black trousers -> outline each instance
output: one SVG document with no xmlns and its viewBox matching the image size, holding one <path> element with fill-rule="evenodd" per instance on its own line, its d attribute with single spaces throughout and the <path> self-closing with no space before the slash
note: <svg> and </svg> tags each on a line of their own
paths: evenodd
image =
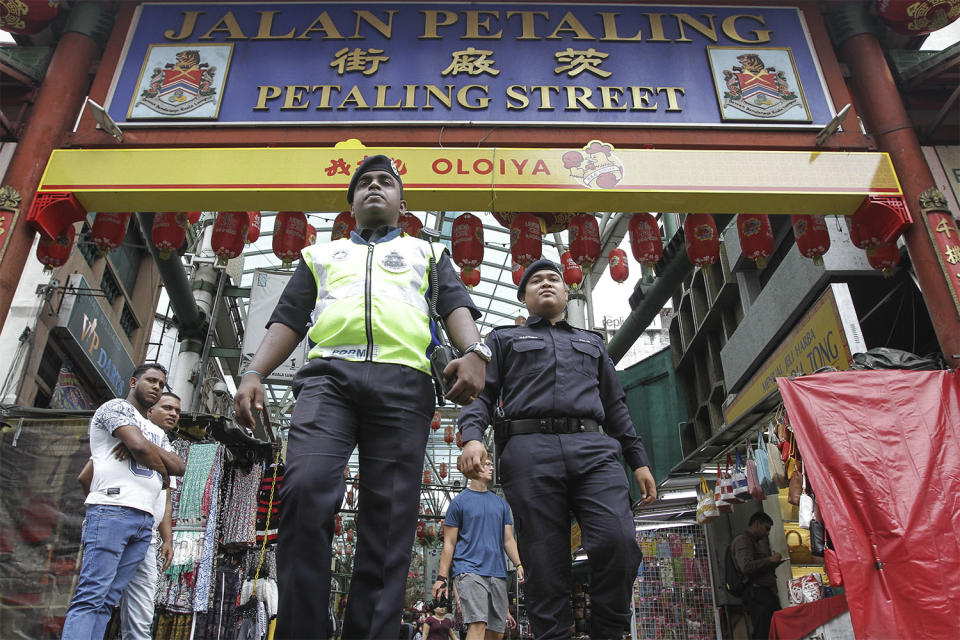
<svg viewBox="0 0 960 640">
<path fill-rule="evenodd" d="M 505 494 L 514 515 L 520 556 L 527 578 L 524 594 L 533 633 L 537 640 L 567 639 L 571 637 L 572 613 L 569 602 L 572 585 L 570 551 L 570 510 L 576 515 L 582 531 L 582 543 L 588 555 L 591 568 L 591 639 L 619 638 L 629 624 L 633 583 L 642 557 L 636 540 L 626 475 L 619 461 L 620 444 L 601 432 L 564 435 L 532 434 L 510 437 L 501 454 L 500 469 Z"/>
<path fill-rule="evenodd" d="M 284 480 L 280 491 L 283 505 L 277 557 L 279 596 L 277 638 L 325 638 L 331 578 L 331 549 L 335 515 L 342 502 L 346 487 L 343 472 L 356 445 L 359 453 L 359 501 L 358 530 L 351 585 L 344 620 L 343 639 L 397 638 L 411 553 L 417 523 L 424 452 L 435 401 L 432 379 L 427 374 L 399 365 L 314 359 L 302 368 L 293 381 L 297 399 L 291 423 Z"/>
<path fill-rule="evenodd" d="M 751 622 L 753 629 L 752 638 L 768 640 L 773 613 L 781 608 L 778 595 L 774 591 L 767 587 L 755 585 L 750 585 L 744 602 L 751 617 Z"/>
</svg>

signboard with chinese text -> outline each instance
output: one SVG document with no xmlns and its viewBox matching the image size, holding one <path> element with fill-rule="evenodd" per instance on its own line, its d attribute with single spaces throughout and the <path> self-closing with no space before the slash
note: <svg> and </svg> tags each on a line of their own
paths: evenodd
<svg viewBox="0 0 960 640">
<path fill-rule="evenodd" d="M 138 6 L 108 98 L 108 113 L 117 123 L 150 126 L 165 123 L 210 126 L 212 122 L 235 125 L 366 124 L 531 124 L 550 125 L 823 127 L 835 115 L 803 17 L 797 7 L 652 5 L 445 3 L 421 4 L 301 3 L 148 3 Z M 757 87 L 746 87 L 727 106 L 741 101 L 746 122 L 733 123 L 719 103 L 708 51 L 710 47 L 756 56 L 762 62 Z M 749 76 L 754 57 L 726 64 L 734 79 Z"/>
<path fill-rule="evenodd" d="M 129 380 L 135 366 L 122 341 L 97 301 L 96 293 L 90 289 L 81 275 L 73 273 L 69 278 L 57 325 L 61 333 L 66 333 L 74 344 L 66 344 L 77 365 L 94 372 L 105 384 L 114 397 L 126 397 Z"/>
<path fill-rule="evenodd" d="M 724 410 L 724 422 L 730 426 L 776 389 L 776 377 L 810 374 L 823 367 L 832 367 L 842 370 L 849 369 L 852 362 L 852 355 L 867 349 L 847 285 L 842 282 L 829 285 L 826 291 L 813 305 Z"/>
</svg>

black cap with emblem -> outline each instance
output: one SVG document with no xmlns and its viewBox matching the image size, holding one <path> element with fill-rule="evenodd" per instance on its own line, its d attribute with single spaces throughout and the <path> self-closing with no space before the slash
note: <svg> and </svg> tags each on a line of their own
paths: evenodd
<svg viewBox="0 0 960 640">
<path fill-rule="evenodd" d="M 522 302 L 524 298 L 525 288 L 527 283 L 534 273 L 543 270 L 550 270 L 562 275 L 559 265 L 547 259 L 539 259 L 528 266 L 525 270 L 518 287 L 517 297 Z"/>
<path fill-rule="evenodd" d="M 397 181 L 400 186 L 400 194 L 402 199 L 404 197 L 402 180 L 394 161 L 386 156 L 380 154 L 367 157 L 356 169 L 350 181 L 347 193 L 347 202 L 352 205 L 355 189 L 360 176 L 371 171 L 383 171 L 391 174 Z"/>
</svg>

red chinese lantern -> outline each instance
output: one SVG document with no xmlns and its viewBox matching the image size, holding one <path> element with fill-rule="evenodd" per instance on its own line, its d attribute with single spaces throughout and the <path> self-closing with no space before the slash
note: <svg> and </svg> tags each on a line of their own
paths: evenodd
<svg viewBox="0 0 960 640">
<path fill-rule="evenodd" d="M 890 29 L 901 34 L 911 36 L 918 36 L 925 35 L 942 28 L 954 22 L 960 15 L 960 2 L 956 0 L 877 0 L 876 4 L 878 15 Z"/>
<path fill-rule="evenodd" d="M 346 499 L 348 506 L 352 507 L 354 505 L 355 497 L 354 491 L 352 488 L 347 491 L 346 495 Z"/>
<path fill-rule="evenodd" d="M 896 243 L 897 239 L 912 222 L 910 215 L 902 198 L 896 197 L 887 197 L 869 196 L 848 220 L 849 231 L 852 242 L 861 249 L 868 251 L 873 247 L 883 244 Z"/>
<path fill-rule="evenodd" d="M 454 439 L 454 428 L 451 426 L 446 426 L 444 433 L 444 441 L 448 444 L 453 443 Z"/>
<path fill-rule="evenodd" d="M 154 217 L 151 232 L 151 242 L 157 249 L 160 258 L 165 260 L 169 258 L 172 252 L 176 251 L 183 245 L 186 235 L 187 214 L 172 212 L 157 212 Z"/>
<path fill-rule="evenodd" d="M 431 427 L 434 431 L 439 430 L 442 425 L 442 421 L 439 412 L 435 412 L 431 421 Z"/>
<path fill-rule="evenodd" d="M 480 270 L 475 268 L 471 269 L 466 268 L 461 270 L 460 278 L 468 289 L 471 289 L 479 284 L 481 280 Z"/>
<path fill-rule="evenodd" d="M 417 524 L 416 532 L 417 538 L 422 540 L 426 534 L 426 523 L 420 519 Z"/>
<path fill-rule="evenodd" d="M 432 484 L 432 475 L 429 469 L 425 469 L 423 473 L 423 483 L 424 485 L 428 485 Z"/>
<path fill-rule="evenodd" d="M 435 524 L 431 522 L 427 524 L 427 526 L 426 533 L 427 537 L 432 538 L 435 536 Z"/>
<path fill-rule="evenodd" d="M 710 214 L 688 214 L 684 221 L 684 231 L 687 256 L 693 264 L 700 267 L 706 271 L 719 260 L 719 236 L 715 222 Z"/>
<path fill-rule="evenodd" d="M 202 215 L 202 212 L 197 211 L 195 212 L 187 212 L 186 214 L 189 224 L 194 224 L 198 223 Z"/>
<path fill-rule="evenodd" d="M 456 443 L 458 447 L 462 449 L 463 447 L 462 433 L 458 431 L 456 435 Z"/>
<path fill-rule="evenodd" d="M 515 261 L 512 261 L 511 268 L 512 275 L 512 279 L 515 285 L 519 286 L 524 274 L 525 269 L 523 265 Z"/>
<path fill-rule="evenodd" d="M 261 224 L 262 220 L 260 211 L 248 211 L 247 213 L 249 221 L 246 240 L 249 245 L 255 242 L 259 239 L 261 229 Z"/>
<path fill-rule="evenodd" d="M 346 557 L 349 558 L 351 557 L 353 552 L 353 548 L 352 544 L 346 544 L 345 547 L 344 552 Z"/>
<path fill-rule="evenodd" d="M 343 548 L 342 544 L 337 544 L 336 547 L 336 552 L 338 556 L 343 554 Z"/>
<path fill-rule="evenodd" d="M 349 465 L 344 468 L 344 472 L 343 474 L 345 479 L 349 479 L 350 477 Z"/>
<path fill-rule="evenodd" d="M 900 252 L 896 243 L 879 244 L 871 250 L 867 250 L 867 255 L 868 261 L 871 267 L 881 271 L 885 277 L 889 278 L 892 274 L 892 269 L 896 267 L 900 261 Z"/>
<path fill-rule="evenodd" d="M 583 275 L 581 267 L 575 262 L 571 256 L 569 251 L 565 251 L 561 256 L 561 264 L 563 268 L 563 274 L 564 282 L 573 289 L 578 289 L 583 280 Z"/>
<path fill-rule="evenodd" d="M 356 230 L 356 221 L 350 211 L 343 211 L 335 217 L 331 233 L 331 242 L 343 238 L 349 238 L 352 231 Z"/>
<path fill-rule="evenodd" d="M 830 249 L 830 236 L 824 216 L 820 215 L 792 215 L 791 220 L 796 244 L 801 255 L 812 259 L 815 265 L 823 266 L 823 255 Z"/>
<path fill-rule="evenodd" d="M 90 241 L 98 247 L 98 255 L 102 257 L 112 250 L 121 246 L 126 235 L 127 227 L 131 213 L 96 213 L 90 234 Z"/>
<path fill-rule="evenodd" d="M 244 246 L 249 219 L 245 211 L 221 211 L 217 215 L 213 230 L 211 242 L 213 251 L 218 257 L 218 265 L 226 265 L 228 260 L 238 257 L 242 252 Z"/>
<path fill-rule="evenodd" d="M 484 250 L 482 221 L 471 213 L 463 213 L 454 220 L 451 233 L 451 259 L 459 266 L 465 270 L 481 266 Z"/>
<path fill-rule="evenodd" d="M 532 214 L 523 213 L 514 215 L 510 228 L 511 253 L 513 260 L 521 264 L 525 267 L 542 256 L 542 245 L 540 221 Z"/>
<path fill-rule="evenodd" d="M 41 233 L 36 252 L 37 259 L 48 269 L 63 266 L 68 259 L 73 247 L 75 238 L 75 230 L 73 224 L 67 226 L 61 234 L 55 238 L 50 238 Z"/>
<path fill-rule="evenodd" d="M 307 220 L 304 213 L 293 211 L 283 211 L 277 213 L 274 229 L 272 246 L 274 254 L 281 259 L 284 267 L 289 267 L 293 261 L 299 259 L 307 237 Z"/>
<path fill-rule="evenodd" d="M 509 213 L 495 212 L 492 216 L 505 228 L 510 229 L 515 218 L 517 215 L 533 215 L 537 220 L 540 227 L 540 233 L 543 234 L 560 232 L 568 228 L 574 214 L 561 212 L 538 212 L 533 214 Z"/>
<path fill-rule="evenodd" d="M 615 248 L 610 251 L 608 258 L 611 276 L 614 281 L 621 283 L 625 281 L 629 276 L 629 269 L 626 252 L 619 248 Z"/>
<path fill-rule="evenodd" d="M 400 216 L 398 224 L 401 231 L 407 235 L 418 238 L 423 225 L 421 221 L 414 215 L 408 212 Z"/>
<path fill-rule="evenodd" d="M 651 275 L 654 265 L 662 259 L 663 251 L 663 245 L 658 224 L 656 219 L 651 213 L 635 213 L 631 218 L 628 227 L 632 253 L 636 261 L 642 264 L 645 272 Z"/>
<path fill-rule="evenodd" d="M 315 227 L 311 224 L 307 224 L 306 229 L 306 234 L 304 248 L 312 245 L 316 243 L 317 237 L 317 231 Z"/>
<path fill-rule="evenodd" d="M 353 529 L 349 529 L 346 534 L 346 538 L 348 542 L 353 542 L 355 537 L 355 534 Z"/>
<path fill-rule="evenodd" d="M 598 221 L 593 215 L 582 213 L 576 215 L 571 221 L 569 229 L 569 252 L 574 262 L 588 268 L 600 258 L 601 252 L 601 245 Z"/>
<path fill-rule="evenodd" d="M 441 462 L 439 466 L 438 474 L 441 479 L 446 479 L 448 474 L 447 469 L 447 462 Z"/>
<path fill-rule="evenodd" d="M 338 536 L 342 534 L 342 519 L 340 515 L 336 514 L 334 518 L 334 533 Z"/>
<path fill-rule="evenodd" d="M 754 260 L 758 269 L 763 269 L 766 265 L 766 260 L 774 251 L 774 237 L 768 214 L 737 214 L 737 229 L 743 255 L 749 259 Z"/>
<path fill-rule="evenodd" d="M 12 2 L 0 2 L 0 29 L 12 33 L 23 35 L 33 35 L 38 33 L 57 17 L 59 10 L 59 0 L 16 0 Z"/>
</svg>

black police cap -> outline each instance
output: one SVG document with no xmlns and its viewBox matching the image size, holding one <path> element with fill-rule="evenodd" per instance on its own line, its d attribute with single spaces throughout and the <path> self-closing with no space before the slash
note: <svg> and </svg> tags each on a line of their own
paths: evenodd
<svg viewBox="0 0 960 640">
<path fill-rule="evenodd" d="M 524 296 L 525 290 L 527 283 L 534 273 L 543 270 L 550 270 L 555 272 L 559 275 L 562 275 L 559 265 L 547 259 L 541 259 L 532 263 L 525 270 L 518 287 L 517 297 L 522 303 Z"/>
<path fill-rule="evenodd" d="M 350 182 L 347 193 L 347 202 L 352 205 L 354 193 L 360 176 L 371 171 L 383 171 L 389 173 L 396 179 L 400 186 L 401 198 L 403 198 L 403 185 L 397 168 L 393 160 L 384 155 L 379 155 L 369 156 L 358 166 L 353 175 Z"/>
</svg>

